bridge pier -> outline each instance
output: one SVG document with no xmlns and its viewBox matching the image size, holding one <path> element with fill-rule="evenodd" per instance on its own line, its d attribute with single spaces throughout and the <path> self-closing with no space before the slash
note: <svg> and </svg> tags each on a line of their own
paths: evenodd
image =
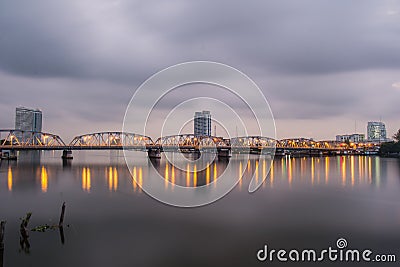
<svg viewBox="0 0 400 267">
<path fill-rule="evenodd" d="M 226 159 L 231 157 L 232 156 L 231 149 L 232 148 L 220 148 L 218 149 L 217 150 L 218 158 L 222 159 Z"/>
<path fill-rule="evenodd" d="M 68 149 L 64 150 L 63 149 L 62 159 L 65 160 L 69 160 L 73 159 L 72 152 L 73 151 Z"/>
<path fill-rule="evenodd" d="M 281 157 L 285 156 L 285 152 L 284 149 L 280 148 L 276 148 L 275 152 L 275 156 L 280 157 Z"/>
<path fill-rule="evenodd" d="M 70 159 L 66 159 L 62 158 L 62 165 L 64 169 L 70 169 L 72 165 L 72 160 Z"/>
<path fill-rule="evenodd" d="M 151 159 L 157 159 L 161 158 L 161 149 L 159 148 L 149 148 L 147 149 L 148 157 Z"/>
<path fill-rule="evenodd" d="M 262 152 L 261 151 L 259 147 L 251 147 L 249 152 L 250 154 L 254 154 L 258 155 Z"/>
<path fill-rule="evenodd" d="M 17 155 L 16 151 L 12 149 L 13 150 L 6 150 L 0 151 L 0 153 L 1 159 L 8 160 L 17 160 Z"/>
<path fill-rule="evenodd" d="M 313 149 L 315 150 L 310 149 L 309 154 L 311 156 L 322 156 L 323 155 L 322 151 L 317 150 Z"/>
</svg>

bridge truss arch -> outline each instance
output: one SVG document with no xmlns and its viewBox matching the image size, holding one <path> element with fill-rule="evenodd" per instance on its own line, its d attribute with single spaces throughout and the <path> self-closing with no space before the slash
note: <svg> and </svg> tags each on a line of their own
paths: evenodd
<svg viewBox="0 0 400 267">
<path fill-rule="evenodd" d="M 292 148 L 308 148 L 313 149 L 311 148 L 320 149 L 332 149 L 334 145 L 332 142 L 326 141 L 316 141 L 312 139 L 302 138 L 293 138 L 289 139 L 284 139 L 279 141 L 279 147 Z"/>
<path fill-rule="evenodd" d="M 206 148 L 225 147 L 230 145 L 229 140 L 221 137 L 211 136 L 199 136 L 192 134 L 182 134 L 178 135 L 165 136 L 161 137 L 156 140 L 155 145 L 161 146 L 164 148 L 171 148 L 175 147 L 178 148 L 185 147 L 202 148 Z"/>
<path fill-rule="evenodd" d="M 151 138 L 147 136 L 139 134 L 123 132 L 98 132 L 96 133 L 91 133 L 78 136 L 74 137 L 68 146 L 73 147 L 89 147 L 106 148 L 111 147 L 128 148 L 144 148 L 147 146 L 154 144 Z"/>
<path fill-rule="evenodd" d="M 2 129 L 0 132 L 0 147 L 4 149 L 7 148 L 21 148 L 40 147 L 44 147 L 48 148 L 65 146 L 64 141 L 57 135 L 50 133 L 39 132 L 31 131 L 26 131 L 15 129 Z"/>
<path fill-rule="evenodd" d="M 276 147 L 277 145 L 277 140 L 274 139 L 269 137 L 257 136 L 242 136 L 240 137 L 235 137 L 231 139 L 231 142 L 232 148 L 265 148 L 272 149 Z"/>
</svg>

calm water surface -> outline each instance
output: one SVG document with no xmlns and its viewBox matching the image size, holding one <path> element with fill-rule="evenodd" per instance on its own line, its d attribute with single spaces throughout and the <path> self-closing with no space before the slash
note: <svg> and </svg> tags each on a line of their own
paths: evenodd
<svg viewBox="0 0 400 267">
<path fill-rule="evenodd" d="M 334 247 L 339 237 L 347 238 L 349 247 L 363 249 L 368 248 L 377 253 L 395 254 L 400 261 L 400 161 L 396 159 L 360 156 L 347 156 L 312 158 L 275 158 L 270 174 L 259 190 L 252 194 L 246 192 L 253 171 L 259 179 L 268 173 L 266 162 L 253 156 L 243 165 L 235 154 L 230 161 L 233 167 L 232 177 L 246 169 L 245 176 L 227 196 L 208 206 L 190 209 L 171 207 L 154 200 L 141 190 L 140 185 L 155 174 L 143 152 L 138 152 L 129 159 L 136 163 L 130 175 L 121 152 L 74 152 L 74 158 L 71 164 L 63 165 L 58 152 L 22 153 L 17 162 L 2 161 L 0 168 L 0 219 L 7 220 L 5 240 L 4 267 L 25 266 L 257 266 L 287 266 L 282 263 L 262 263 L 257 261 L 256 252 L 265 245 L 278 249 L 309 248 L 322 249 L 330 246 Z M 190 186 L 198 186 L 213 182 L 226 167 L 227 161 L 216 161 L 203 171 L 195 173 L 177 169 L 161 160 L 157 166 L 158 171 L 172 183 Z M 29 226 L 57 223 L 61 205 L 64 200 L 67 204 L 65 223 L 70 226 L 64 229 L 65 241 L 63 245 L 58 231 L 31 232 L 29 253 L 20 250 L 19 231 L 20 218 L 28 211 L 33 213 Z M 325 265 L 352 266 L 356 264 L 325 262 Z M 174 186 L 165 182 L 165 190 L 173 194 Z M 399 266 L 397 264 L 384 263 L 384 266 Z M 383 266 L 376 262 L 367 265 Z M 304 266 L 314 264 L 294 264 Z"/>
</svg>

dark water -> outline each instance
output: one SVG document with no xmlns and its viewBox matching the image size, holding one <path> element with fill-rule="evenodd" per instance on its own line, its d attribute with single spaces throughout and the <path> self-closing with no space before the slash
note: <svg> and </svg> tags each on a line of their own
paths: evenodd
<svg viewBox="0 0 400 267">
<path fill-rule="evenodd" d="M 312 248 L 316 250 L 336 246 L 336 240 L 341 237 L 345 238 L 350 248 L 371 249 L 376 253 L 397 255 L 397 263 L 359 263 L 359 266 L 398 266 L 400 257 L 400 163 L 398 159 L 359 156 L 346 156 L 323 158 L 285 158 L 275 159 L 270 175 L 257 192 L 250 195 L 247 191 L 251 172 L 257 172 L 260 178 L 267 172 L 264 161 L 257 161 L 254 155 L 247 163 L 246 175 L 228 195 L 213 204 L 198 208 L 176 208 L 161 203 L 148 196 L 133 179 L 120 152 L 74 152 L 74 159 L 71 165 L 63 165 L 58 152 L 46 152 L 39 155 L 35 154 L 20 155 L 18 162 L 1 161 L 0 170 L 0 220 L 7 220 L 5 239 L 4 266 L 201 266 L 285 266 L 290 264 L 274 262 L 258 262 L 256 252 L 266 244 L 275 249 L 297 249 Z M 175 169 L 162 159 L 158 166 L 159 172 L 167 176 L 170 181 L 191 186 L 212 182 L 226 168 L 226 162 L 216 161 L 207 169 L 196 175 Z M 60 232 L 51 230 L 44 233 L 31 232 L 29 237 L 30 247 L 29 253 L 20 250 L 19 231 L 20 218 L 28 211 L 33 213 L 30 223 L 31 227 L 58 222 L 61 204 L 64 200 L 67 204 L 65 223 L 70 226 L 64 228 L 65 243 L 61 244 Z M 147 159 L 140 152 L 131 159 L 135 162 L 135 179 L 141 184 L 154 175 Z M 230 160 L 238 174 L 245 166 L 235 163 L 235 156 Z M 334 263 L 327 261 L 322 265 L 353 266 L 356 263 Z M 317 266 L 323 263 L 297 263 L 292 266 Z M 174 187 L 167 183 L 165 189 L 173 193 Z"/>
</svg>

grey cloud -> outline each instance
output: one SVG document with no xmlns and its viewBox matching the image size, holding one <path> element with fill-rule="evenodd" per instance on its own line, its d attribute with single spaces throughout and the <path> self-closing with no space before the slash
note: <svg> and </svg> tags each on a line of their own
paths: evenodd
<svg viewBox="0 0 400 267">
<path fill-rule="evenodd" d="M 375 68 L 399 68 L 400 50 L 397 44 L 400 40 L 400 16 L 388 16 L 387 11 L 390 7 L 389 2 L 365 1 L 303 1 L 299 2 L 287 1 L 264 1 L 228 2 L 203 1 L 196 4 L 188 5 L 180 2 L 182 7 L 177 17 L 175 12 L 160 19 L 154 19 L 154 9 L 151 5 L 142 11 L 141 18 L 152 31 L 156 31 L 163 35 L 165 40 L 173 40 L 183 54 L 197 54 L 221 58 L 231 63 L 244 61 L 249 65 L 253 64 L 262 69 L 291 74 L 316 74 Z"/>
<path fill-rule="evenodd" d="M 244 2 L 220 1 L 203 1 L 199 2 L 177 1 L 162 2 L 158 1 L 139 2 L 125 1 L 86 2 L 72 1 L 63 2 L 39 1 L 34 4 L 28 1 L 2 1 L 0 12 L 0 62 L 2 69 L 17 74 L 34 76 L 83 77 L 132 82 L 150 75 L 152 71 L 178 62 L 197 59 L 219 60 L 233 65 L 244 62 L 262 69 L 294 74 L 300 73 L 325 73 L 374 68 L 400 68 L 400 48 L 397 44 L 400 40 L 400 16 L 388 16 L 384 2 L 370 1 L 315 1 L 307 0 L 302 2 L 270 1 L 248 1 Z"/>
<path fill-rule="evenodd" d="M 78 1 L 63 2 L 45 1 L 39 1 L 34 3 L 27 1 L 5 1 L 1 3 L 0 12 L 0 67 L 5 71 L 15 74 L 36 77 L 62 77 L 100 79 L 131 83 L 152 74 L 146 71 L 146 53 L 151 52 L 145 44 L 141 43 L 142 37 L 139 32 L 131 32 L 129 26 L 126 32 L 120 29 L 126 26 L 116 20 L 119 14 L 110 15 L 106 8 L 100 8 L 96 5 L 88 6 Z"/>
</svg>

